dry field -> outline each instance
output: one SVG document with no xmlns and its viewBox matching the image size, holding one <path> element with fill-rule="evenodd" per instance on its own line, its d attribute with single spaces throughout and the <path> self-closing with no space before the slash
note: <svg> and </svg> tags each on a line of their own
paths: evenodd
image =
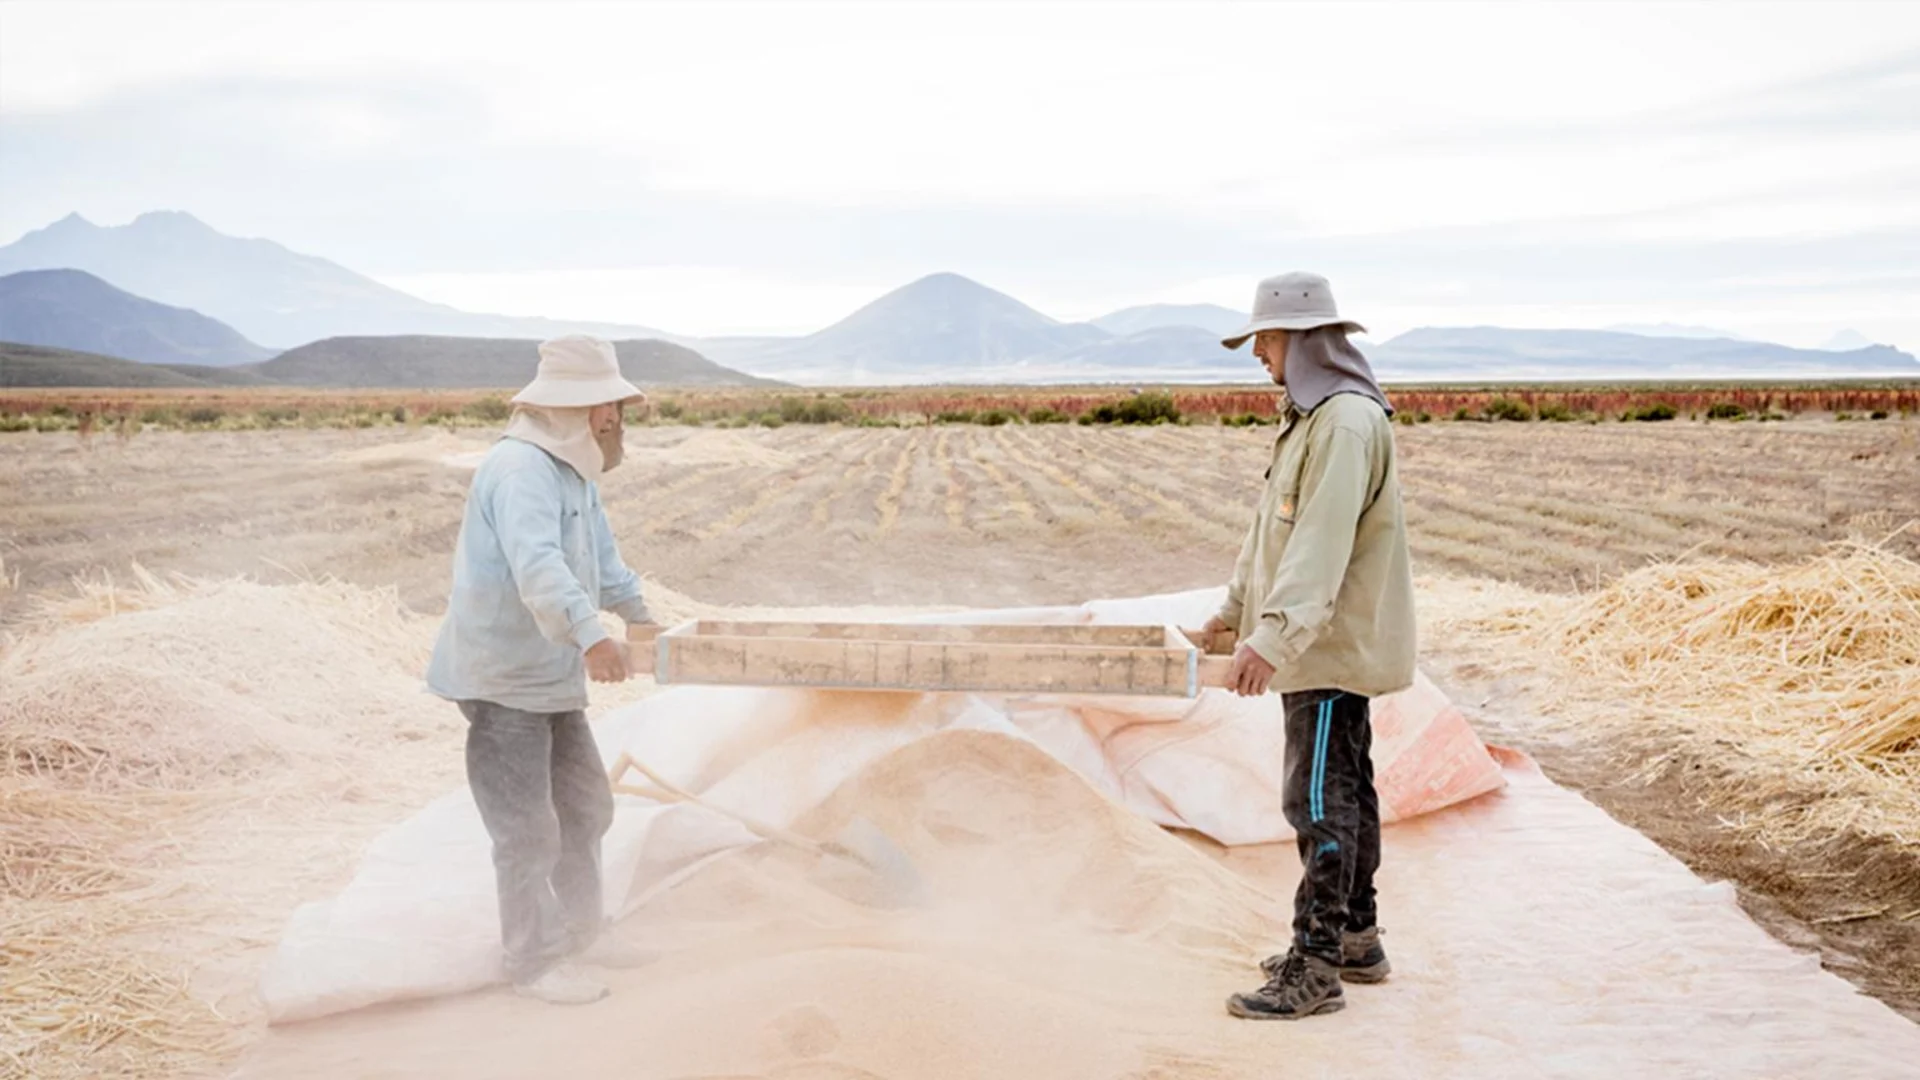
<svg viewBox="0 0 1920 1080">
<path fill-rule="evenodd" d="M 1699 748 L 1723 745 L 1649 723 L 1635 734 L 1645 688 L 1622 689 L 1605 726 L 1541 722 L 1565 698 L 1610 705 L 1614 684 L 1575 684 L 1537 658 L 1505 612 L 1564 603 L 1651 563 L 1694 555 L 1799 565 L 1837 540 L 1880 540 L 1909 559 L 1920 555 L 1920 500 L 1920 420 L 1850 423 L 1808 420 L 1761 424 L 1421 424 L 1397 428 L 1425 627 L 1423 665 L 1455 695 L 1488 738 L 1532 751 L 1555 778 L 1575 787 L 1709 876 L 1737 880 L 1748 911 L 1782 938 L 1821 951 L 1828 965 L 1911 1016 L 1920 1017 L 1920 839 L 1839 827 L 1785 838 L 1745 827 L 1748 798 L 1728 787 L 1757 775 L 1718 768 Z M 1219 584 L 1228 572 L 1259 485 L 1272 429 L 1217 426 L 941 425 L 875 428 L 821 425 L 726 429 L 666 426 L 633 429 L 628 462 L 607 480 L 606 499 L 628 560 L 664 587 L 707 603 L 755 606 L 983 606 L 1070 602 Z M 116 602 L 102 576 L 127 584 L 144 570 L 211 577 L 244 574 L 269 583 L 328 577 L 395 589 L 409 608 L 431 615 L 441 608 L 469 472 L 490 431 L 393 426 L 365 429 L 0 434 L 0 633 L 36 634 L 43 603 L 72 597 L 83 579 L 92 610 Z M 275 845 L 260 865 L 298 864 L 310 893 L 336 885 L 364 840 L 458 778 L 451 719 L 376 753 L 337 760 L 320 770 L 337 794 L 267 790 L 234 811 L 245 838 Z M 355 608 L 303 630 L 274 597 L 236 588 L 198 601 L 205 631 L 178 653 L 121 640 L 114 655 L 191 674 L 262 638 L 308 637 L 307 654 L 353 660 L 361 625 L 388 625 Z M 248 950 L 270 944 L 284 898 L 270 898 L 245 928 Z M 419 697 L 406 676 L 388 673 L 392 714 L 409 716 Z M 283 652 L 265 651 L 258 678 L 325 681 L 314 670 L 278 670 Z M 137 687 L 115 684 L 98 713 L 142 708 Z M 40 885 L 0 874 L 0 914 Z M 1829 791 L 1810 782 L 1779 797 L 1816 805 Z M 225 953 L 224 976 L 243 986 L 247 956 Z M 374 734 L 391 725 L 383 712 L 353 721 Z M 176 991 L 158 981 L 139 990 L 161 1003 Z M 117 828 L 107 801 L 90 827 Z M 313 820 L 328 821 L 328 836 L 306 835 Z"/>
<path fill-rule="evenodd" d="M 1272 431 L 1211 426 L 1128 428 L 1035 425 L 866 428 L 794 425 L 778 429 L 637 428 L 629 462 L 608 479 L 606 497 L 627 558 L 666 584 L 710 602 L 732 604 L 1005 604 L 1062 602 L 1218 584 L 1228 572 L 1259 484 Z M 1432 424 L 1398 429 L 1416 570 L 1505 580 L 1554 591 L 1588 588 L 1627 569 L 1691 552 L 1774 561 L 1809 555 L 1831 540 L 1886 531 L 1920 514 L 1920 422 L 1894 420 L 1848 424 Z M 13 592 L 0 594 L 0 625 L 18 615 L 22 596 L 62 589 L 72 577 L 140 564 L 157 571 L 256 575 L 267 581 L 319 575 L 399 588 L 408 604 L 431 613 L 441 604 L 468 472 L 444 463 L 485 449 L 486 430 L 393 429 L 143 433 L 129 438 L 26 433 L 0 436 L 0 557 Z M 1894 542 L 1910 554 L 1920 547 L 1911 531 Z"/>
</svg>

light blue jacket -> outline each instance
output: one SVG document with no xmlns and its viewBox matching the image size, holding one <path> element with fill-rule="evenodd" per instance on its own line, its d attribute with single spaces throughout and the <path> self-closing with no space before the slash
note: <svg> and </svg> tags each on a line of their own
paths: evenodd
<svg viewBox="0 0 1920 1080">
<path fill-rule="evenodd" d="M 604 608 L 630 623 L 650 622 L 637 575 L 622 562 L 595 485 L 536 445 L 503 437 L 488 453 L 473 478 L 455 551 L 453 589 L 426 676 L 429 691 L 449 700 L 481 700 L 533 712 L 561 712 L 584 708 L 587 702 L 584 651 L 607 636 L 596 613 Z"/>
</svg>

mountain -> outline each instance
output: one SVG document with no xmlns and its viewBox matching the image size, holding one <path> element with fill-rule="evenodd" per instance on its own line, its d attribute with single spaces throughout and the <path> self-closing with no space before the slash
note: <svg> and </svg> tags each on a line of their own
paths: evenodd
<svg viewBox="0 0 1920 1080">
<path fill-rule="evenodd" d="M 279 385 L 369 388 L 518 388 L 533 379 L 538 361 L 538 341 L 421 336 L 332 337 L 287 351 L 274 359 L 245 369 Z M 726 368 L 683 346 L 657 340 L 626 340 L 613 342 L 624 377 L 641 386 L 770 386 L 779 384 Z"/>
<path fill-rule="evenodd" d="M 613 338 L 669 337 L 644 327 L 469 313 L 416 298 L 325 259 L 297 253 L 269 240 L 227 237 L 185 212 L 157 211 L 143 214 L 125 226 L 102 227 L 74 214 L 0 248 L 0 275 L 26 270 L 69 268 L 87 271 L 124 290 L 168 304 L 191 308 L 227 323 L 251 340 L 282 348 L 340 335 L 436 334 L 542 339 L 573 331 Z"/>
<path fill-rule="evenodd" d="M 1416 329 L 1366 351 L 1381 377 L 1400 380 L 1427 378 L 1581 378 L 1636 377 L 1684 378 L 1755 376 L 1811 376 L 1857 374 L 1920 374 L 1920 360 L 1891 347 L 1878 346 L 1838 353 L 1799 349 L 1770 343 L 1688 338 L 1656 338 L 1611 331 L 1575 330 L 1521 330 L 1481 327 Z"/>
<path fill-rule="evenodd" d="M 100 227 L 75 214 L 0 248 L 1 338 L 168 364 L 247 365 L 230 378 L 332 386 L 513 386 L 526 380 L 536 359 L 531 342 L 566 332 L 587 332 L 616 341 L 641 382 L 741 386 L 759 375 L 786 380 L 838 384 L 1259 379 L 1257 364 L 1218 348 L 1217 337 L 1241 325 L 1240 313 L 1214 305 L 1149 305 L 1118 310 L 1090 323 L 1061 323 L 1008 296 L 955 274 L 938 273 L 898 288 L 821 331 L 800 337 L 682 338 L 641 327 L 471 313 L 419 299 L 322 258 L 295 252 L 273 241 L 225 236 L 184 212 L 151 212 L 123 226 Z M 1469 329 L 1422 329 L 1365 350 L 1390 377 L 1526 378 L 1911 373 L 1916 363 L 1910 355 L 1849 333 L 1828 344 L 1834 351 L 1792 349 L 1705 327 L 1659 324 L 1621 326 L 1609 331 Z M 273 351 L 253 343 L 296 347 L 280 358 L 259 364 Z M 210 378 L 201 371 L 174 371 L 200 383 Z M 129 380 L 163 376 L 125 372 Z"/>
<path fill-rule="evenodd" d="M 17 272 L 0 278 L 0 340 L 102 354 L 145 363 L 178 363 L 223 366 L 263 361 L 273 354 L 224 324 L 192 310 L 160 304 L 118 289 L 90 273 L 68 269 Z"/>
<path fill-rule="evenodd" d="M 1175 305 L 1155 304 L 1122 309 L 1092 320 L 1092 324 L 1116 336 L 1126 336 L 1149 330 L 1177 327 L 1199 328 L 1213 334 L 1217 339 L 1244 326 L 1248 320 L 1245 314 L 1218 305 L 1206 304 Z"/>
<path fill-rule="evenodd" d="M 44 346 L 0 341 L 0 387 L 83 387 L 184 388 L 261 384 L 265 381 L 240 369 L 142 363 L 110 356 Z"/>
<path fill-rule="evenodd" d="M 848 383 L 954 381 L 976 381 L 981 371 L 1001 369 L 1111 336 L 1089 324 L 1062 324 L 1006 295 L 952 273 L 938 273 L 896 289 L 823 330 L 800 338 L 712 339 L 701 345 L 714 359 L 763 374 L 803 380 Z"/>
<path fill-rule="evenodd" d="M 1729 331 L 1708 327 L 1668 323 L 1651 324 L 1619 324 L 1607 327 L 1606 332 L 1624 333 L 1647 337 L 1701 339 L 1720 339 L 1736 341 L 1751 341 L 1755 340 Z"/>
<path fill-rule="evenodd" d="M 1870 347 L 1875 344 L 1854 329 L 1845 329 L 1835 334 L 1818 348 L 1823 351 L 1836 352 L 1847 352 Z"/>
<path fill-rule="evenodd" d="M 1238 381 L 1266 377 L 1246 348 L 1234 353 L 1223 348 L 1218 332 L 1183 324 L 1149 329 L 1057 352 L 1041 362 L 1059 374 L 1052 377 L 1067 381 L 1099 376 L 1174 382 L 1201 380 Z"/>
</svg>

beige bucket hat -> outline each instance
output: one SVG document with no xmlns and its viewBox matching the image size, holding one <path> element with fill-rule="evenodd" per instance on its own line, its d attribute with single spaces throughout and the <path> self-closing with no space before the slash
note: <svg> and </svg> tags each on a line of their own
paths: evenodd
<svg viewBox="0 0 1920 1080">
<path fill-rule="evenodd" d="M 1250 323 L 1221 340 L 1227 349 L 1236 349 L 1261 330 L 1308 330 L 1326 326 L 1343 326 L 1351 332 L 1365 333 L 1365 328 L 1356 322 L 1342 318 L 1338 313 L 1328 280 L 1316 273 L 1292 272 L 1264 279 L 1256 288 Z"/>
<path fill-rule="evenodd" d="M 517 404 L 561 408 L 578 408 L 645 398 L 645 394 L 621 375 L 612 343 L 586 335 L 567 335 L 544 342 L 539 347 L 539 360 L 535 379 L 511 400 Z"/>
</svg>

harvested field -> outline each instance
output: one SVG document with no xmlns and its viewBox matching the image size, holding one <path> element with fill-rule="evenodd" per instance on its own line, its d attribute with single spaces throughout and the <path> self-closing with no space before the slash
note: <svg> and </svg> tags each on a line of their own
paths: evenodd
<svg viewBox="0 0 1920 1080">
<path fill-rule="evenodd" d="M 1216 584 L 1232 563 L 1272 437 L 1271 430 L 1212 427 L 1089 428 L 1065 424 L 878 429 L 796 425 L 773 430 L 648 427 L 630 432 L 631 458 L 605 485 L 616 528 L 629 558 L 687 593 L 721 604 L 905 603 L 938 605 L 1049 602 Z M 1830 541 L 1882 532 L 1920 515 L 1920 422 L 1810 422 L 1773 424 L 1445 424 L 1398 429 L 1416 570 L 1513 581 L 1549 591 L 1585 589 L 1649 562 L 1690 553 L 1770 562 L 1808 556 Z M 392 429 L 257 432 L 151 432 L 125 440 L 57 434 L 0 435 L 0 554 L 23 595 L 61 589 L 73 576 L 141 564 L 194 574 L 248 573 L 283 581 L 318 572 L 397 589 L 413 609 L 438 610 L 468 473 L 490 432 Z M 1920 551 L 1911 531 L 1893 542 L 1900 551 Z"/>
<path fill-rule="evenodd" d="M 411 689 L 439 605 L 468 475 L 490 432 L 378 429 L 0 435 L 0 628 L 13 638 L 0 658 L 5 876 L 0 878 L 0 1076 L 209 1075 L 252 1030 L 245 982 L 296 897 L 260 888 L 263 868 L 313 894 L 339 884 L 365 840 L 458 780 L 457 716 Z M 1920 550 L 1920 461 L 1920 423 L 1432 424 L 1397 428 L 1431 665 L 1489 738 L 1513 744 L 1711 877 L 1732 877 L 1756 919 L 1911 1016 L 1920 1013 L 1920 900 L 1910 896 L 1920 857 L 1902 793 L 1912 794 L 1910 718 L 1897 652 L 1878 684 L 1822 664 L 1851 648 L 1897 641 L 1899 609 L 1835 583 L 1900 582 Z M 771 607 L 960 606 L 1072 601 L 1218 584 L 1229 568 L 1256 491 L 1271 429 L 1217 427 L 1011 426 L 639 428 L 606 496 L 628 560 L 657 580 L 655 603 L 669 616 L 700 610 L 689 601 Z M 1764 671 L 1730 642 L 1794 643 L 1793 625 L 1821 648 Z M 346 679 L 367 712 L 311 707 Z M 179 583 L 173 575 L 253 575 L 260 583 Z M 1851 538 L 1886 541 L 1871 558 L 1827 546 Z M 1717 595 L 1746 622 L 1715 624 Z M 1661 694 L 1691 671 L 1685 695 Z M 1800 611 L 1780 624 L 1758 612 Z"/>
</svg>

